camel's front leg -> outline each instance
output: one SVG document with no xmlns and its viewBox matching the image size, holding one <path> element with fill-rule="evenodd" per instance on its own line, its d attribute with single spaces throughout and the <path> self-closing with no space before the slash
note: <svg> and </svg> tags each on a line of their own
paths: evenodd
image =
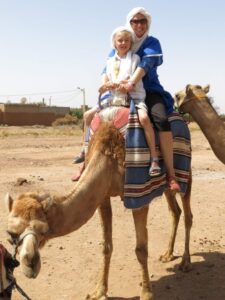
<svg viewBox="0 0 225 300">
<path fill-rule="evenodd" d="M 172 229 L 169 241 L 168 249 L 164 255 L 160 256 L 160 260 L 163 262 L 168 262 L 173 260 L 174 258 L 173 254 L 175 241 L 176 237 L 177 230 L 181 213 L 181 210 L 177 202 L 174 192 L 170 191 L 171 190 L 166 190 L 164 193 L 166 197 L 168 204 L 169 209 L 172 215 Z"/>
<path fill-rule="evenodd" d="M 98 282 L 94 290 L 91 294 L 87 295 L 86 299 L 95 300 L 106 300 L 107 298 L 108 284 L 108 279 L 110 263 L 113 248 L 112 241 L 112 211 L 111 207 L 110 198 L 109 198 L 104 201 L 104 202 L 98 209 L 101 221 L 101 223 L 103 231 L 103 248 L 102 252 L 103 256 L 103 261 L 99 276 Z"/>
<path fill-rule="evenodd" d="M 181 197 L 182 201 L 184 214 L 185 230 L 185 246 L 184 253 L 182 257 L 182 261 L 179 267 L 181 270 L 186 272 L 191 270 L 192 268 L 190 257 L 189 245 L 190 243 L 190 233 L 192 225 L 193 215 L 192 215 L 190 203 L 191 194 L 192 178 L 190 173 L 190 178 L 188 183 L 188 187 L 186 192 L 184 196 Z"/>
<path fill-rule="evenodd" d="M 146 206 L 140 209 L 133 210 L 133 216 L 135 225 L 136 235 L 136 250 L 135 248 L 137 258 L 140 264 L 142 273 L 142 289 L 141 293 L 140 300 L 153 300 L 153 296 L 150 284 L 148 268 L 148 236 L 147 227 L 148 206 Z"/>
</svg>

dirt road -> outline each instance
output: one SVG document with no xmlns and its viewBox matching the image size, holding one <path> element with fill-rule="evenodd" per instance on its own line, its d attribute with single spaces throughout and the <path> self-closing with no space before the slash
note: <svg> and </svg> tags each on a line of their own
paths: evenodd
<svg viewBox="0 0 225 300">
<path fill-rule="evenodd" d="M 193 265 L 193 270 L 188 273 L 183 273 L 177 270 L 177 264 L 180 262 L 184 247 L 184 229 L 182 217 L 178 231 L 175 253 L 179 258 L 169 263 L 163 264 L 157 258 L 166 251 L 170 227 L 170 217 L 164 197 L 156 199 L 150 206 L 150 210 L 148 222 L 149 236 L 149 268 L 151 275 L 151 279 L 156 300 L 225 300 L 225 166 L 217 160 L 203 134 L 195 127 L 191 132 L 193 153 L 193 175 L 192 208 L 194 217 L 190 248 Z M 82 142 L 81 131 L 77 131 L 72 136 L 65 133 L 51 134 L 57 129 L 0 127 L 0 196 L 2 200 L 7 191 L 15 196 L 24 191 L 47 191 L 64 194 L 73 189 L 74 185 L 70 179 L 78 167 L 72 164 L 73 155 L 79 151 Z M 78 231 L 61 238 L 53 239 L 41 250 L 42 262 L 42 267 L 39 277 L 33 280 L 25 278 L 18 267 L 15 273 L 18 282 L 30 297 L 34 300 L 84 300 L 87 293 L 91 291 L 96 283 L 101 253 L 101 230 L 97 212 L 92 219 Z M 135 238 L 131 212 L 125 209 L 121 201 L 117 198 L 113 198 L 113 231 L 114 249 L 109 280 L 109 300 L 138 300 L 140 289 L 140 271 L 134 252 Z M 11 250 L 10 246 L 6 242 L 6 222 L 7 217 L 3 201 L 0 201 L 0 240 Z M 24 298 L 17 292 L 13 291 L 13 300 L 19 300 Z M 28 181 L 22 185 L 17 185 L 17 178 L 24 178 Z"/>
</svg>

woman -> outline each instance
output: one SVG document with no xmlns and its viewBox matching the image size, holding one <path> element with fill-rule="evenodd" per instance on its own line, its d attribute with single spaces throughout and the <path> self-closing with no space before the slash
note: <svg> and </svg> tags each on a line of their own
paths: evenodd
<svg viewBox="0 0 225 300">
<path fill-rule="evenodd" d="M 136 84 L 141 78 L 143 81 L 144 87 L 146 91 L 146 97 L 145 101 L 148 108 L 151 120 L 159 134 L 160 149 L 162 153 L 167 170 L 168 184 L 170 189 L 176 191 L 180 191 L 180 187 L 175 178 L 175 173 L 173 165 L 173 139 L 167 115 L 173 111 L 173 104 L 174 102 L 172 97 L 169 93 L 165 91 L 159 81 L 157 71 L 157 67 L 163 63 L 163 56 L 160 43 L 156 38 L 148 35 L 151 22 L 151 15 L 142 7 L 138 7 L 133 9 L 128 13 L 126 26 L 132 30 L 134 34 L 134 43 L 132 49 L 140 57 L 141 61 L 135 72 L 129 80 Z M 125 81 L 121 86 L 121 90 L 128 90 L 129 87 Z"/>
</svg>

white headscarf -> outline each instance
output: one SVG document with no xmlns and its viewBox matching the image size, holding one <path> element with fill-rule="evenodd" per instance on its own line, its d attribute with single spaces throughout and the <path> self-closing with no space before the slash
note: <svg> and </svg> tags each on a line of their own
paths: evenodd
<svg viewBox="0 0 225 300">
<path fill-rule="evenodd" d="M 110 39 L 112 48 L 115 48 L 114 41 L 115 35 L 119 32 L 125 31 L 130 33 L 131 35 L 132 40 L 132 44 L 134 43 L 135 35 L 133 31 L 134 30 L 130 30 L 132 29 L 125 26 L 120 26 L 115 29 L 113 31 L 111 35 L 111 38 Z"/>
<path fill-rule="evenodd" d="M 145 8 L 141 7 L 135 7 L 137 8 L 133 8 L 128 14 L 126 20 L 126 27 L 130 29 L 133 32 L 134 36 L 134 42 L 132 47 L 132 51 L 136 53 L 148 35 L 148 32 L 150 28 L 151 22 L 151 17 L 149 13 L 147 12 Z M 138 14 L 138 13 L 142 14 L 147 20 L 147 29 L 144 35 L 140 38 L 137 37 L 133 30 L 131 24 L 130 26 L 130 21 L 132 20 L 134 16 Z"/>
<path fill-rule="evenodd" d="M 107 74 L 112 82 L 119 82 L 119 81 L 127 79 L 131 74 L 132 62 L 132 54 L 130 50 L 123 59 L 119 58 L 116 53 L 115 56 L 108 60 L 107 65 Z M 114 40 L 117 33 L 122 32 L 127 32 L 131 34 L 132 41 L 132 45 L 134 41 L 134 34 L 132 30 L 124 26 L 120 26 L 113 30 L 112 34 L 111 35 L 111 45 L 115 50 L 115 42 Z M 117 49 L 116 52 L 117 53 Z"/>
</svg>

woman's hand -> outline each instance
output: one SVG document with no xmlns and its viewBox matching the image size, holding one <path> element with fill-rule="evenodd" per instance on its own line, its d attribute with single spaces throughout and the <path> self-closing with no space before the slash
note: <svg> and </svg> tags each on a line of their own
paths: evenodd
<svg viewBox="0 0 225 300">
<path fill-rule="evenodd" d="M 117 89 L 119 85 L 118 83 L 114 83 L 109 81 L 110 82 L 107 82 L 100 87 L 98 91 L 100 92 L 98 93 L 102 93 L 101 94 L 107 91 L 113 90 Z"/>
<path fill-rule="evenodd" d="M 131 92 L 134 88 L 135 87 L 134 83 L 131 82 L 127 80 L 122 80 L 119 84 L 119 85 L 117 89 L 119 92 L 123 93 L 127 93 Z"/>
</svg>

